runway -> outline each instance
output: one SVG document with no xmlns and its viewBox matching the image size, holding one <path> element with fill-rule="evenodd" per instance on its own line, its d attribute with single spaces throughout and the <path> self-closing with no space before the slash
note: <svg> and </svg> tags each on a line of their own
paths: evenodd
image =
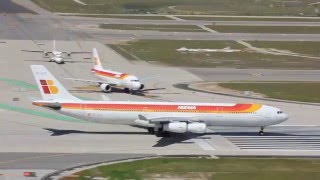
<svg viewBox="0 0 320 180">
<path fill-rule="evenodd" d="M 207 33 L 194 34 L 186 33 L 176 33 L 177 35 L 155 32 L 138 32 L 138 35 L 129 34 L 133 32 L 97 31 L 79 30 L 68 24 L 68 18 L 55 16 L 49 13 L 44 15 L 22 14 L 9 14 L 0 17 L 0 39 L 7 42 L 0 44 L 0 87 L 2 91 L 0 95 L 0 174 L 18 175 L 11 178 L 21 179 L 22 171 L 33 169 L 43 176 L 54 171 L 84 164 L 132 157 L 174 155 L 239 156 L 255 156 L 259 155 L 272 156 L 320 156 L 319 137 L 320 123 L 316 117 L 320 117 L 320 106 L 307 105 L 240 98 L 189 91 L 176 88 L 172 86 L 178 83 L 207 81 L 256 80 L 260 81 L 277 80 L 292 81 L 290 80 L 313 81 L 319 81 L 319 71 L 275 70 L 264 70 L 208 69 L 169 67 L 137 61 L 130 62 L 103 44 L 108 40 L 114 39 L 147 38 L 166 38 L 170 39 L 181 38 L 228 38 L 232 35 Z M 33 106 L 30 102 L 40 98 L 30 67 L 31 64 L 43 64 L 76 96 L 86 99 L 101 100 L 101 95 L 106 95 L 114 100 L 147 101 L 166 101 L 258 103 L 272 105 L 280 108 L 290 115 L 290 119 L 281 126 L 266 128 L 265 137 L 257 136 L 258 128 L 225 128 L 213 127 L 208 130 L 208 134 L 201 136 L 189 135 L 175 135 L 170 138 L 160 138 L 150 134 L 144 129 L 133 127 L 95 124 L 59 115 L 52 111 Z M 120 91 L 106 94 L 97 89 L 82 89 L 89 86 L 85 83 L 68 81 L 64 77 L 96 79 L 90 72 L 92 65 L 89 55 L 73 55 L 72 58 L 77 61 L 59 65 L 47 62 L 42 54 L 22 52 L 21 49 L 51 50 L 52 39 L 57 39 L 57 48 L 69 51 L 90 51 L 94 47 L 98 49 L 104 65 L 108 68 L 134 74 L 140 77 L 148 77 L 161 74 L 161 79 L 152 79 L 146 83 L 146 88 L 155 89 L 143 95 L 133 95 L 125 94 Z M 285 35 L 235 34 L 232 38 L 265 39 L 276 39 L 283 35 L 283 40 L 294 40 L 302 38 L 313 40 L 318 40 L 318 35 Z M 40 14 L 37 9 L 31 9 Z"/>
</svg>

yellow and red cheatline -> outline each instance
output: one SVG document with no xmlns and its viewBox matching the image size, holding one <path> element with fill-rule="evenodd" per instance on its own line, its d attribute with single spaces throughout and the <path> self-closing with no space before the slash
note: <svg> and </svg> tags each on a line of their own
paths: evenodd
<svg viewBox="0 0 320 180">
<path fill-rule="evenodd" d="M 182 104 L 183 105 L 165 105 L 157 104 L 159 105 L 141 104 L 96 104 L 84 103 L 86 104 L 78 103 L 62 103 L 62 108 L 71 109 L 101 110 L 118 111 L 134 111 L 157 112 L 183 112 L 206 113 L 232 113 L 236 112 L 243 113 L 251 113 L 255 112 L 263 106 L 260 104 L 236 104 L 232 106 L 225 106 L 203 105 L 191 105 L 186 106 Z"/>
<path fill-rule="evenodd" d="M 112 78 L 121 79 L 123 79 L 129 75 L 124 73 L 120 74 L 116 74 L 109 72 L 105 71 L 101 71 L 94 69 L 93 70 L 97 75 L 104 76 Z"/>
</svg>

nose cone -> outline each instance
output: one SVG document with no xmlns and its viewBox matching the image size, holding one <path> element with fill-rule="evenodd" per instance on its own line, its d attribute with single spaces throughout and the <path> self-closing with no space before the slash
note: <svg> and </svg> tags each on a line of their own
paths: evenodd
<svg viewBox="0 0 320 180">
<path fill-rule="evenodd" d="M 277 124 L 281 123 L 285 121 L 289 118 L 288 114 L 284 113 L 280 114 L 278 114 L 276 120 L 276 124 Z"/>
<path fill-rule="evenodd" d="M 289 119 L 289 115 L 285 113 L 283 113 L 281 118 L 283 123 L 285 121 L 288 119 Z"/>
<path fill-rule="evenodd" d="M 139 82 L 135 82 L 137 83 L 133 83 L 132 87 L 133 85 L 132 89 L 135 90 L 139 90 L 141 86 L 141 83 Z"/>
</svg>

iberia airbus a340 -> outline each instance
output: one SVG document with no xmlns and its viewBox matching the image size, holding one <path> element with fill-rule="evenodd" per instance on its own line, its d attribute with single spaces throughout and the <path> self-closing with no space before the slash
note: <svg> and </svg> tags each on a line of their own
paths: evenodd
<svg viewBox="0 0 320 180">
<path fill-rule="evenodd" d="M 168 136 L 170 132 L 179 133 L 185 133 L 187 132 L 201 134 L 205 133 L 208 126 L 258 127 L 262 128 L 258 134 L 263 135 L 263 131 L 264 127 L 277 124 L 283 122 L 288 119 L 288 115 L 284 113 L 279 109 L 271 106 L 255 104 L 207 103 L 171 102 L 145 102 L 111 101 L 87 101 L 79 99 L 70 94 L 44 66 L 40 65 L 32 65 L 31 67 L 42 96 L 43 100 L 33 101 L 33 105 L 49 108 L 62 114 L 73 117 L 95 122 L 109 124 L 136 125 L 146 127 L 150 133 L 156 133 L 157 136 Z"/>
</svg>

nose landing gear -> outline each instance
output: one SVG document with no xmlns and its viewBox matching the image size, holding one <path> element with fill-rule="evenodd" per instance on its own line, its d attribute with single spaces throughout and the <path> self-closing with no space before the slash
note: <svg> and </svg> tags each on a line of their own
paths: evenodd
<svg viewBox="0 0 320 180">
<path fill-rule="evenodd" d="M 264 127 L 260 127 L 259 135 L 262 136 L 264 135 Z"/>
</svg>

